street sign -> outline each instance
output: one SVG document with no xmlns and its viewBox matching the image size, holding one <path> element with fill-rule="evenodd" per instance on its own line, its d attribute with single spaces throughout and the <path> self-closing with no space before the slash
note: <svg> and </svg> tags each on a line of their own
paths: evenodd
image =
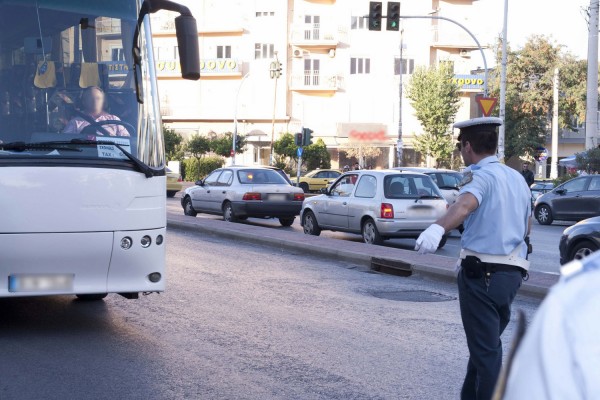
<svg viewBox="0 0 600 400">
<path fill-rule="evenodd" d="M 303 151 L 303 147 L 298 147 L 297 150 L 297 157 L 302 157 Z"/>
<path fill-rule="evenodd" d="M 482 112 L 485 117 L 489 117 L 492 111 L 496 105 L 498 100 L 497 98 L 485 97 L 477 97 L 476 99 Z"/>
<path fill-rule="evenodd" d="M 232 148 L 230 151 L 230 155 L 232 158 L 235 154 L 235 152 Z"/>
<path fill-rule="evenodd" d="M 549 155 L 549 153 L 547 149 L 542 147 L 540 147 L 536 149 L 537 154 L 536 157 L 535 157 L 538 162 L 543 162 L 547 160 Z"/>
</svg>

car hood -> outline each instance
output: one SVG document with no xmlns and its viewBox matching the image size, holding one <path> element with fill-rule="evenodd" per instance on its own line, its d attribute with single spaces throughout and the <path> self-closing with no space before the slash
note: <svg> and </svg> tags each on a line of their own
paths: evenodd
<svg viewBox="0 0 600 400">
<path fill-rule="evenodd" d="M 581 221 L 567 228 L 563 231 L 563 235 L 568 235 L 576 231 L 584 230 L 589 232 L 594 231 L 600 231 L 600 217 L 593 217 Z"/>
</svg>

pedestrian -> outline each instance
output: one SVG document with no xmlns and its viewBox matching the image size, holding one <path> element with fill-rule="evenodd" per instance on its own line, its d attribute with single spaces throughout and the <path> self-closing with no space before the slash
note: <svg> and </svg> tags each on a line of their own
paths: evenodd
<svg viewBox="0 0 600 400">
<path fill-rule="evenodd" d="M 529 169 L 530 164 L 527 161 L 522 164 L 522 169 L 521 174 L 525 180 L 527 184 L 528 188 L 529 187 L 533 184 L 535 180 L 533 172 Z"/>
<path fill-rule="evenodd" d="M 353 170 L 359 170 L 361 169 L 359 164 L 357 161 L 354 165 Z"/>
<path fill-rule="evenodd" d="M 465 175 L 457 200 L 444 215 L 422 233 L 417 240 L 415 248 L 422 254 L 435 252 L 443 236 L 460 225 L 464 226 L 457 277 L 460 311 L 469 351 L 467 370 L 461 392 L 461 400 L 490 400 L 501 368 L 502 358 L 501 335 L 509 322 L 512 302 L 529 268 L 527 244 L 531 220 L 530 191 L 518 172 L 500 163 L 496 155 L 498 140 L 497 127 L 503 123 L 500 118 L 489 117 L 473 119 L 454 124 L 460 131 L 457 146 L 469 171 Z"/>
<path fill-rule="evenodd" d="M 350 167 L 349 165 L 345 165 L 343 168 L 343 172 L 347 172 L 350 171 Z"/>
<path fill-rule="evenodd" d="M 513 359 L 503 400 L 529 399 L 534 400 L 553 400 L 566 399 L 573 400 L 596 399 L 600 397 L 600 354 L 598 343 L 600 335 L 600 322 L 598 308 L 600 301 L 600 251 L 582 260 L 570 263 L 561 268 L 561 279 L 551 290 L 538 310 Z"/>
</svg>

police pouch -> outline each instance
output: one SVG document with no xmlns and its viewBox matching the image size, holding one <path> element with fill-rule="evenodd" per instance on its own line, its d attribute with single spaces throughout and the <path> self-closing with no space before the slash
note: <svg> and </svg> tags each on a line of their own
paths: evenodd
<svg viewBox="0 0 600 400">
<path fill-rule="evenodd" d="M 481 261 L 478 257 L 472 256 L 467 256 L 461 261 L 461 266 L 464 272 L 468 278 L 473 279 L 478 279 L 484 277 L 484 269 Z"/>
</svg>

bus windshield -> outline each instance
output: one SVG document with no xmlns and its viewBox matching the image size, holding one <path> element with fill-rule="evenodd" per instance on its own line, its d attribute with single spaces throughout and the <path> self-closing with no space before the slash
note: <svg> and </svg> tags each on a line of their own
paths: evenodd
<svg viewBox="0 0 600 400">
<path fill-rule="evenodd" d="M 160 119 L 153 80 L 154 67 L 147 62 L 151 45 L 147 21 L 141 26 L 140 41 L 143 57 L 141 72 L 144 77 L 144 104 L 137 103 L 132 66 L 132 43 L 139 4 L 137 0 L 71 1 L 64 0 L 0 0 L 0 164 L 26 160 L 37 162 L 71 162 L 75 159 L 93 163 L 105 162 L 131 164 L 131 160 L 122 153 L 123 149 L 151 167 L 160 168 L 164 166 L 163 144 L 159 127 Z M 120 146 L 92 145 L 94 141 L 106 143 L 113 142 Z"/>
</svg>

